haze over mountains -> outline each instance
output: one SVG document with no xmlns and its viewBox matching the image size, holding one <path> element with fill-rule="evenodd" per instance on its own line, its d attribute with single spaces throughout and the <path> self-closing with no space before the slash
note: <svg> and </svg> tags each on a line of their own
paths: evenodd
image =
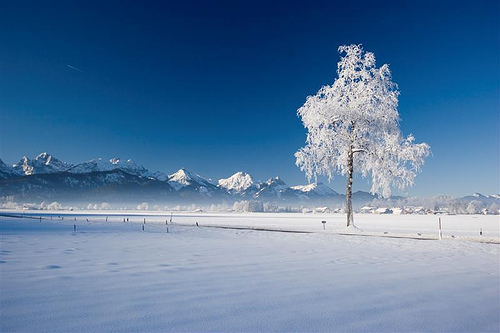
<svg viewBox="0 0 500 333">
<path fill-rule="evenodd" d="M 277 176 L 264 181 L 255 181 L 251 175 L 241 171 L 215 182 L 183 168 L 169 175 L 161 171 L 152 172 L 131 160 L 122 160 L 118 158 L 106 159 L 98 158 L 74 165 L 60 160 L 45 152 L 32 159 L 23 156 L 18 163 L 9 166 L 0 159 L 0 198 L 8 198 L 14 201 L 45 201 L 54 200 L 64 203 L 99 201 L 127 203 L 134 203 L 146 201 L 150 203 L 216 203 L 246 200 L 291 205 L 295 204 L 335 206 L 341 207 L 345 199 L 344 195 L 338 193 L 323 183 L 290 186 Z M 500 196 L 495 194 L 488 196 L 476 193 L 461 199 L 469 201 L 479 201 L 487 205 L 500 201 Z M 353 194 L 355 205 L 359 207 L 373 202 L 377 197 L 366 192 L 358 191 Z M 392 201 L 405 199 L 401 197 L 392 197 Z"/>
<path fill-rule="evenodd" d="M 68 201 L 84 199 L 90 196 L 95 200 L 99 199 L 111 201 L 149 200 L 153 201 L 182 201 L 205 202 L 227 200 L 264 200 L 270 202 L 295 202 L 315 200 L 331 201 L 333 199 L 343 200 L 343 196 L 323 184 L 314 184 L 294 186 L 288 186 L 277 176 L 264 182 L 255 180 L 246 172 L 238 172 L 227 178 L 215 182 L 182 168 L 170 175 L 160 171 L 152 172 L 130 160 L 115 158 L 108 160 L 98 158 L 74 165 L 62 161 L 45 152 L 32 159 L 23 156 L 18 163 L 11 166 L 0 160 L 0 196 L 8 196 L 18 199 L 53 200 Z"/>
</svg>

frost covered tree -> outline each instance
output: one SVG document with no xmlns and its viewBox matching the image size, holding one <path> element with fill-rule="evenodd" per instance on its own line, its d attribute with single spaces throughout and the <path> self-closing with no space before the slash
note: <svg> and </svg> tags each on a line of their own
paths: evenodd
<svg viewBox="0 0 500 333">
<path fill-rule="evenodd" d="M 482 202 L 477 200 L 474 200 L 470 202 L 466 209 L 467 213 L 470 214 L 480 214 L 484 206 Z"/>
<path fill-rule="evenodd" d="M 332 85 L 323 86 L 315 95 L 307 97 L 305 104 L 297 110 L 307 131 L 306 146 L 295 153 L 296 163 L 310 180 L 318 175 L 325 175 L 331 180 L 335 172 L 347 177 L 346 198 L 347 226 L 353 225 L 352 194 L 353 173 L 358 173 L 365 177 L 371 176 L 372 183 L 371 194 L 377 193 L 384 197 L 390 197 L 392 185 L 402 189 L 413 185 L 416 174 L 419 171 L 430 151 L 429 145 L 425 143 L 415 144 L 413 136 L 403 137 L 399 128 L 398 98 L 399 94 L 397 85 L 392 82 L 391 72 L 387 63 L 377 69 L 374 54 L 363 50 L 361 45 L 339 46 L 339 51 L 342 55 L 337 68 L 338 77 Z"/>
</svg>

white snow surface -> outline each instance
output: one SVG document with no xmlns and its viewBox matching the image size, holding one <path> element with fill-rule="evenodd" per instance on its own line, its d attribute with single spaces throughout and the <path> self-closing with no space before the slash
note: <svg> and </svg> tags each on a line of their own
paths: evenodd
<svg viewBox="0 0 500 333">
<path fill-rule="evenodd" d="M 252 187 L 254 183 L 252 178 L 249 174 L 242 172 L 238 172 L 227 178 L 218 180 L 218 185 L 223 188 L 231 192 L 241 193 Z"/>
<path fill-rule="evenodd" d="M 345 216 L 329 214 L 173 214 L 171 224 L 169 212 L 141 215 L 137 212 L 82 212 L 72 215 L 62 212 L 43 215 L 43 220 L 0 217 L 1 239 L 0 332 L 102 332 L 106 331 L 175 332 L 269 332 L 273 331 L 288 332 L 375 332 L 386 331 L 409 332 L 498 332 L 500 311 L 499 300 L 499 245 L 452 239 L 442 241 L 359 236 L 384 230 L 392 234 L 424 232 L 435 233 L 437 216 L 355 216 L 359 229 L 350 231 L 361 235 L 340 235 L 332 232 L 342 230 Z M 444 235 L 459 234 L 470 237 L 481 227 L 484 233 L 498 240 L 498 217 L 443 216 Z M 315 231 L 307 234 L 207 228 L 207 225 L 261 227 L 273 229 Z M 322 231 L 321 219 L 327 221 L 326 230 Z"/>
</svg>

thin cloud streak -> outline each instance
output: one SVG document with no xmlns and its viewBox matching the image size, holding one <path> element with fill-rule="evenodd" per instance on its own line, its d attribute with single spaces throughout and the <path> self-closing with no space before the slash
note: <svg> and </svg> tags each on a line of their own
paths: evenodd
<svg viewBox="0 0 500 333">
<path fill-rule="evenodd" d="M 67 67 L 82 73 L 86 73 L 85 72 L 76 67 L 69 65 L 67 65 Z"/>
</svg>

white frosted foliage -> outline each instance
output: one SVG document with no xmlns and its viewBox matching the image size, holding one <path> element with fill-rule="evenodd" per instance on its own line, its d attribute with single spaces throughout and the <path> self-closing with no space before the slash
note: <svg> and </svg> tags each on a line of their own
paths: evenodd
<svg viewBox="0 0 500 333">
<path fill-rule="evenodd" d="M 296 163 L 310 180 L 318 175 L 326 175 L 331 179 L 335 173 L 347 176 L 349 155 L 353 156 L 353 171 L 365 177 L 371 176 L 372 184 L 371 192 L 390 197 L 392 185 L 402 189 L 413 185 L 416 174 L 419 171 L 430 151 L 429 145 L 425 143 L 415 144 L 413 136 L 403 137 L 399 128 L 398 98 L 399 94 L 397 85 L 392 82 L 391 72 L 387 63 L 377 69 L 374 54 L 370 52 L 364 52 L 361 45 L 339 46 L 339 51 L 342 55 L 338 65 L 338 77 L 332 85 L 323 86 L 315 95 L 307 97 L 306 103 L 297 111 L 307 131 L 306 146 L 295 153 Z"/>
</svg>

